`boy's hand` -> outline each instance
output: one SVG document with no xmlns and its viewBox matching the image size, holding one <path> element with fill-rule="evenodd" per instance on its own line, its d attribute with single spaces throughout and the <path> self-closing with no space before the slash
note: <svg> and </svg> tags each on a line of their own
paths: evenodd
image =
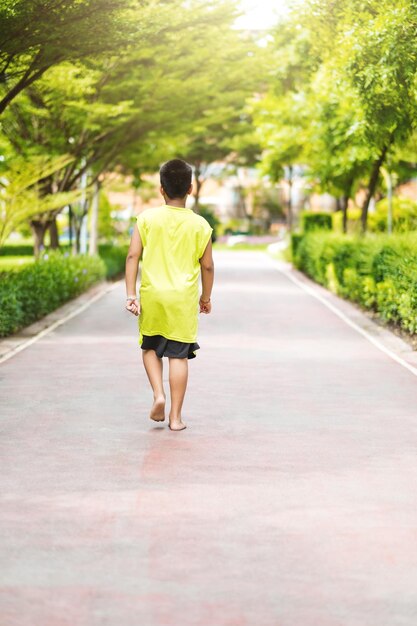
<svg viewBox="0 0 417 626">
<path fill-rule="evenodd" d="M 136 316 L 138 316 L 140 312 L 140 306 L 137 298 L 129 298 L 127 299 L 126 300 L 126 309 L 132 313 Z"/>
<path fill-rule="evenodd" d="M 200 313 L 202 313 L 209 314 L 211 311 L 211 303 L 210 298 L 208 301 L 203 299 L 201 295 L 199 302 L 200 309 Z"/>
</svg>

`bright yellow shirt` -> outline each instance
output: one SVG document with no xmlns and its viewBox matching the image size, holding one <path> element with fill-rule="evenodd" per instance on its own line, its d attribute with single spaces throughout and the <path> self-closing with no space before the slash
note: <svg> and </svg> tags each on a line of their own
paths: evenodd
<svg viewBox="0 0 417 626">
<path fill-rule="evenodd" d="M 143 344 L 143 335 L 161 335 L 168 339 L 189 343 L 197 341 L 199 301 L 199 286 L 198 282 L 200 271 L 199 260 L 202 256 L 209 241 L 213 230 L 206 220 L 189 209 L 167 205 L 145 210 L 137 218 L 137 224 L 143 247 L 141 266 L 141 274 L 140 299 L 141 309 L 138 321 L 139 327 L 139 345 Z"/>
</svg>

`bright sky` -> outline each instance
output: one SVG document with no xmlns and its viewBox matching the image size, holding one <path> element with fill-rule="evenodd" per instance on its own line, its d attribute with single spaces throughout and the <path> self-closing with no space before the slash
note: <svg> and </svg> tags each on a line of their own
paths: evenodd
<svg viewBox="0 0 417 626">
<path fill-rule="evenodd" d="M 244 15 L 237 21 L 237 25 L 242 28 L 261 29 L 265 29 L 271 27 L 278 17 L 286 13 L 288 9 L 289 0 L 240 0 L 239 4 L 241 5 Z"/>
</svg>

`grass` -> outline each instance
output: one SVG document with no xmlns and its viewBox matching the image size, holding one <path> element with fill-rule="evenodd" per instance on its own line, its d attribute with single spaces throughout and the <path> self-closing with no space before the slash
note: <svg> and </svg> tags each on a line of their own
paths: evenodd
<svg viewBox="0 0 417 626">
<path fill-rule="evenodd" d="M 29 264 L 34 262 L 34 256 L 16 256 L 8 255 L 6 256 L 0 256 L 0 272 L 5 271 L 9 271 L 15 268 L 18 268 Z"/>
</svg>

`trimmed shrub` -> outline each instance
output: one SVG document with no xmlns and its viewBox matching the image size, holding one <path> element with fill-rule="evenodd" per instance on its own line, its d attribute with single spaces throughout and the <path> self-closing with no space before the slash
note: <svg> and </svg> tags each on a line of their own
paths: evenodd
<svg viewBox="0 0 417 626">
<path fill-rule="evenodd" d="M 304 235 L 299 242 L 293 260 L 296 267 L 321 284 L 342 296 L 358 303 L 364 307 L 378 312 L 383 319 L 395 322 L 411 333 L 417 333 L 417 234 L 399 235 L 389 237 L 370 235 L 366 237 L 346 236 L 332 233 L 312 232 Z"/>
<path fill-rule="evenodd" d="M 293 232 L 290 236 L 291 240 L 291 250 L 292 258 L 296 258 L 295 257 L 297 253 L 298 246 L 303 236 L 301 233 L 297 233 Z"/>
<path fill-rule="evenodd" d="M 417 229 L 417 203 L 410 199 L 405 197 L 393 197 L 393 222 L 392 224 L 394 233 L 406 233 Z M 385 198 L 377 203 L 374 212 L 370 212 L 368 216 L 368 230 L 376 232 L 386 232 L 388 224 L 388 200 Z"/>
<path fill-rule="evenodd" d="M 110 244 L 101 244 L 99 247 L 99 255 L 105 263 L 106 271 L 106 278 L 114 278 L 124 272 L 127 253 L 129 248 L 129 245 L 121 246 L 114 246 Z"/>
<path fill-rule="evenodd" d="M 300 214 L 301 232 L 292 232 L 290 235 L 290 239 L 291 255 L 294 263 L 297 256 L 300 244 L 305 234 L 314 231 L 325 231 L 332 230 L 332 215 L 329 213 L 308 211 L 304 211 Z M 305 272 L 312 276 L 317 272 L 313 269 L 311 275 L 306 268 Z M 305 257 L 306 266 L 308 264 L 308 257 L 311 256 L 307 253 Z M 316 257 L 315 261 L 312 259 L 313 263 L 318 260 Z"/>
<path fill-rule="evenodd" d="M 0 256 L 33 256 L 33 245 L 23 244 L 8 244 L 0 247 Z"/>
<path fill-rule="evenodd" d="M 123 273 L 125 268 L 125 262 L 129 245 L 100 244 L 98 252 L 105 264 L 106 268 L 106 278 L 113 278 Z M 0 250 L 0 256 L 11 256 L 10 265 L 12 262 L 12 256 L 22 256 L 29 257 L 33 255 L 33 245 L 12 245 L 3 246 Z M 61 245 L 58 250 L 53 250 L 46 248 L 43 252 L 44 255 L 54 254 L 52 253 L 70 254 L 69 247 Z"/>
<path fill-rule="evenodd" d="M 301 228 L 304 233 L 313 231 L 314 230 L 332 230 L 332 214 L 325 212 L 321 212 L 305 211 L 301 213 Z"/>
<path fill-rule="evenodd" d="M 105 279 L 106 269 L 104 262 L 97 256 L 80 255 L 72 257 L 55 251 L 42 254 L 39 260 L 25 267 L 5 272 L 0 275 L 0 336 L 4 337 L 37 320 L 49 313 L 68 300 L 78 295 L 100 280 Z"/>
</svg>

